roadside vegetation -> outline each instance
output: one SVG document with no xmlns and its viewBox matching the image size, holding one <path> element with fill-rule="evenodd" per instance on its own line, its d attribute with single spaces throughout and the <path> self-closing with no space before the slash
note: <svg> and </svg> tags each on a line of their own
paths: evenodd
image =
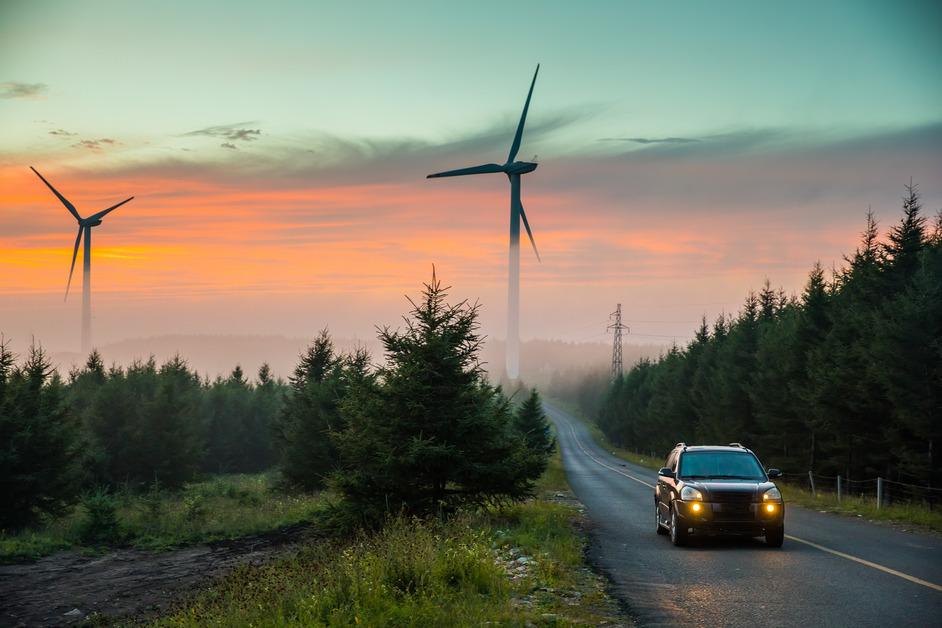
<svg viewBox="0 0 942 628">
<path fill-rule="evenodd" d="M 578 528 L 582 515 L 573 503 L 556 497 L 569 492 L 558 451 L 535 486 L 539 497 L 514 505 L 460 513 L 448 520 L 392 517 L 379 532 L 363 532 L 348 538 L 308 545 L 297 554 L 261 567 L 242 567 L 209 589 L 194 596 L 172 614 L 155 621 L 158 626 L 244 625 L 265 626 L 393 625 L 414 626 L 445 625 L 573 625 L 630 624 L 604 590 L 605 582 L 584 564 L 585 541 Z"/>
<path fill-rule="evenodd" d="M 121 546 L 158 551 L 171 549 L 190 544 L 228 539 L 275 530 L 314 519 L 326 506 L 326 500 L 322 495 L 280 490 L 277 475 L 265 474 L 220 476 L 185 484 L 181 489 L 172 491 L 153 486 L 143 493 L 121 488 L 111 492 L 100 490 L 87 493 L 67 515 L 46 519 L 30 529 L 0 535 L 0 563 L 34 559 L 60 549 L 78 549 L 85 552 L 97 552 L 109 547 Z"/>
<path fill-rule="evenodd" d="M 843 495 L 838 501 L 836 493 L 818 490 L 816 494 L 805 488 L 782 482 L 778 483 L 786 503 L 798 505 L 811 509 L 858 517 L 873 521 L 886 522 L 908 526 L 915 526 L 942 534 L 942 509 L 938 506 L 931 508 L 927 504 L 902 502 L 888 503 L 877 509 L 875 498 L 850 495 Z"/>
</svg>

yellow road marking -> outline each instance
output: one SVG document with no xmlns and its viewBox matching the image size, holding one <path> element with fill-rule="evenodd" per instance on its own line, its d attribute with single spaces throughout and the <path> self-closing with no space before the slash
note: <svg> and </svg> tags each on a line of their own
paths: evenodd
<svg viewBox="0 0 942 628">
<path fill-rule="evenodd" d="M 814 548 L 886 573 L 929 588 L 942 593 L 942 586 L 867 560 L 797 537 L 786 534 L 785 537 L 793 541 L 805 544 Z M 578 448 L 588 457 L 601 466 L 651 488 L 655 488 L 654 485 L 608 464 L 600 460 L 587 451 L 577 436 L 571 423 L 567 422 L 572 436 Z"/>
</svg>

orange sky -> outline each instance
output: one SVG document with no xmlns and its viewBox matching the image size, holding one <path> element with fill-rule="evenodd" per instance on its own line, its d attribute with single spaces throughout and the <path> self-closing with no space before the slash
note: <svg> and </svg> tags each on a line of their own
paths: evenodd
<svg viewBox="0 0 942 628">
<path fill-rule="evenodd" d="M 506 296 L 507 184 L 499 177 L 425 181 L 423 163 L 414 177 L 399 171 L 354 185 L 346 170 L 280 177 L 233 164 L 148 164 L 106 169 L 51 159 L 39 170 L 86 215 L 133 194 L 136 200 L 110 214 L 93 232 L 94 327 L 96 343 L 168 333 L 250 333 L 306 336 L 327 325 L 339 336 L 372 337 L 375 324 L 395 324 L 407 305 L 402 294 L 416 292 L 434 264 L 457 298 L 482 299 L 485 332 L 502 338 Z M 852 150 L 825 147 L 797 154 L 733 155 L 719 161 L 655 153 L 653 159 L 578 156 L 544 164 L 524 181 L 524 200 L 544 263 L 523 249 L 522 336 L 604 341 L 604 320 L 616 302 L 622 302 L 636 342 L 661 343 L 687 340 L 700 316 L 735 311 L 748 290 L 758 288 L 766 278 L 790 293 L 799 292 L 811 263 L 840 264 L 842 254 L 854 250 L 868 202 L 873 202 L 885 226 L 895 219 L 902 180 L 898 173 L 880 172 Z M 75 230 L 74 220 L 26 166 L 7 159 L 0 172 L 0 329 L 20 344 L 33 335 L 55 349 L 72 349 L 77 342 L 81 258 L 69 303 L 62 302 Z M 767 184 L 755 184 L 756 169 L 775 169 Z M 925 155 L 917 155 L 900 172 L 926 166 Z M 830 163 L 828 176 L 822 176 L 814 161 Z M 900 148 L 889 146 L 880 150 L 899 159 Z M 923 187 L 936 201 L 940 190 Z"/>
</svg>

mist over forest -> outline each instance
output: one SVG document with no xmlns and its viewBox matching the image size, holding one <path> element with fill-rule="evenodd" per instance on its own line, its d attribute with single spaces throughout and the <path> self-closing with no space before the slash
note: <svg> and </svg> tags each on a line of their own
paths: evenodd
<svg viewBox="0 0 942 628">
<path fill-rule="evenodd" d="M 102 345 L 96 349 L 106 365 L 128 366 L 137 360 L 146 361 L 151 355 L 160 364 L 178 355 L 186 361 L 190 369 L 209 379 L 228 375 L 237 364 L 247 373 L 257 373 L 262 364 L 268 364 L 273 377 L 287 379 L 296 367 L 298 358 L 316 335 L 307 338 L 266 335 L 180 335 L 133 338 Z M 611 342 L 570 342 L 559 340 L 536 339 L 522 342 L 521 377 L 531 385 L 541 387 L 561 379 L 578 379 L 590 372 L 609 370 L 612 350 Z M 374 336 L 366 339 L 338 338 L 334 342 L 340 352 L 350 352 L 363 348 L 377 362 L 382 360 L 382 345 Z M 499 372 L 504 362 L 504 342 L 495 338 L 487 338 L 481 352 L 485 370 Z M 645 344 L 625 344 L 624 361 L 626 365 L 636 364 L 641 358 L 655 358 L 669 350 L 668 346 Z M 51 361 L 64 376 L 73 367 L 81 367 L 88 357 L 76 352 L 49 352 Z"/>
</svg>

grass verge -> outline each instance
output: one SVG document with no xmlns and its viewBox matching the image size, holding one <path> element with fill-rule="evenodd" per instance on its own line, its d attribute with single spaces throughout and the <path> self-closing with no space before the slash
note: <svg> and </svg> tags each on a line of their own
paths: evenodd
<svg viewBox="0 0 942 628">
<path fill-rule="evenodd" d="M 243 626 L 435 625 L 478 626 L 489 622 L 504 625 L 594 625 L 626 622 L 604 590 L 604 582 L 583 564 L 584 540 L 577 527 L 582 515 L 574 504 L 551 501 L 568 489 L 557 451 L 538 487 L 543 498 L 501 509 L 466 514 L 448 522 L 401 519 L 391 520 L 383 531 L 342 541 L 322 541 L 307 545 L 298 553 L 263 566 L 242 567 L 156 623 L 160 626 Z"/>
<path fill-rule="evenodd" d="M 925 505 L 912 503 L 890 503 L 878 509 L 873 498 L 844 495 L 838 502 L 836 493 L 820 491 L 815 495 L 809 490 L 789 484 L 778 484 L 786 503 L 798 505 L 811 509 L 864 518 L 870 521 L 877 521 L 916 526 L 942 534 L 942 511 L 931 509 Z"/>
<path fill-rule="evenodd" d="M 89 550 L 112 546 L 129 546 L 152 550 L 165 550 L 189 544 L 234 538 L 270 531 L 312 519 L 324 503 L 320 496 L 284 493 L 275 489 L 273 474 L 218 476 L 204 481 L 187 484 L 180 492 L 153 490 L 143 494 L 120 490 L 110 495 L 97 495 L 76 506 L 69 515 L 45 521 L 39 528 L 12 534 L 0 534 L 0 561 L 7 562 L 34 559 L 61 549 L 75 548 Z M 111 522 L 105 523 L 111 516 L 107 511 L 113 511 Z"/>
</svg>

